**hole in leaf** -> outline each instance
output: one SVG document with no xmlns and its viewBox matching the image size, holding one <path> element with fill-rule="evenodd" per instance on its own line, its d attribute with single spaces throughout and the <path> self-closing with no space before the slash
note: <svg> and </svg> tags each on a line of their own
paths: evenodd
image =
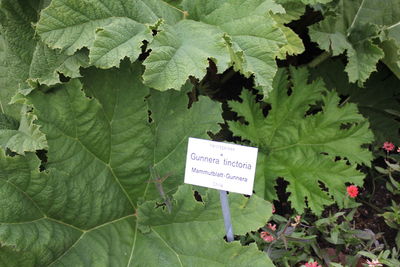
<svg viewBox="0 0 400 267">
<path fill-rule="evenodd" d="M 340 126 L 340 130 L 344 130 L 349 129 L 354 125 L 351 123 L 342 123 Z"/>
<path fill-rule="evenodd" d="M 41 163 L 39 167 L 40 172 L 42 172 L 46 170 L 46 167 L 45 166 L 48 161 L 47 150 L 40 150 L 36 151 L 36 154 L 39 159 L 40 159 Z"/>
<path fill-rule="evenodd" d="M 153 120 L 151 116 L 152 114 L 151 110 L 148 110 L 148 122 L 151 123 L 152 123 Z"/>
<path fill-rule="evenodd" d="M 305 116 L 305 117 L 307 116 L 314 115 L 322 111 L 322 103 L 323 102 L 319 101 L 318 102 L 312 105 L 310 105 L 309 109 L 306 111 Z"/>
<path fill-rule="evenodd" d="M 70 81 L 71 79 L 71 78 L 64 75 L 63 73 L 57 72 L 59 76 L 59 79 L 62 83 L 66 83 Z"/>
<path fill-rule="evenodd" d="M 142 43 L 144 44 L 141 47 L 141 53 L 138 58 L 139 61 L 144 61 L 150 54 L 152 50 L 151 49 L 147 50 L 148 43 L 145 39 Z"/>
<path fill-rule="evenodd" d="M 328 189 L 324 183 L 320 181 L 318 181 L 319 188 L 323 191 L 328 192 Z"/>
<path fill-rule="evenodd" d="M 282 178 L 278 178 L 277 180 L 276 178 L 276 185 L 275 187 L 278 198 L 278 201 L 274 202 L 274 205 L 276 209 L 277 214 L 283 215 L 292 213 L 291 207 L 288 201 L 288 196 L 289 198 L 290 193 L 286 191 L 287 187 L 290 184 Z"/>
<path fill-rule="evenodd" d="M 202 198 L 198 191 L 194 191 L 194 197 L 196 201 L 204 203 Z"/>
</svg>

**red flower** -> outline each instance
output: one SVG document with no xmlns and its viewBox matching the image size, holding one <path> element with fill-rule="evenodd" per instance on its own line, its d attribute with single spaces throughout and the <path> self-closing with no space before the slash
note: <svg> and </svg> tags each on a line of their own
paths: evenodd
<svg viewBox="0 0 400 267">
<path fill-rule="evenodd" d="M 394 144 L 390 142 L 384 142 L 383 146 L 381 147 L 388 152 L 393 151 L 395 148 Z"/>
<path fill-rule="evenodd" d="M 359 193 L 358 191 L 358 187 L 354 185 L 351 185 L 347 187 L 347 192 L 350 197 L 353 198 L 357 197 L 358 193 Z"/>
<path fill-rule="evenodd" d="M 317 263 L 319 262 L 309 262 L 304 264 L 306 265 L 304 266 L 309 267 L 323 267 Z"/>
<path fill-rule="evenodd" d="M 275 238 L 269 233 L 265 231 L 263 231 L 260 233 L 260 237 L 265 241 L 269 243 L 275 240 Z"/>
</svg>

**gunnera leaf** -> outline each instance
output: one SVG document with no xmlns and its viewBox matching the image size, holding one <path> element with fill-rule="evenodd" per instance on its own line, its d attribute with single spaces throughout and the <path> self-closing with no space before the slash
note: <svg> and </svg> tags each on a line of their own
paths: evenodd
<svg viewBox="0 0 400 267">
<path fill-rule="evenodd" d="M 151 41 L 152 37 L 151 30 L 161 19 L 169 24 L 173 24 L 183 18 L 183 12 L 176 8 L 160 0 L 150 0 L 108 1 L 104 2 L 99 0 L 91 1 L 70 0 L 66 1 L 62 0 L 53 0 L 49 6 L 41 14 L 40 19 L 36 27 L 37 32 L 45 43 L 52 48 L 56 48 L 60 49 L 69 55 L 72 55 L 78 50 L 84 47 L 89 49 L 90 63 L 101 68 L 108 68 L 119 65 L 120 61 L 126 57 L 130 58 L 133 63 L 139 55 L 144 40 Z"/>
<path fill-rule="evenodd" d="M 290 193 L 289 199 L 293 208 L 301 214 L 307 206 L 317 214 L 321 213 L 324 206 L 335 202 L 342 206 L 343 200 L 346 195 L 346 183 L 362 185 L 364 174 L 356 169 L 357 164 L 369 165 L 372 158 L 371 152 L 361 146 L 374 140 L 368 121 L 359 113 L 355 104 L 340 104 L 340 99 L 335 92 L 327 90 L 320 79 L 308 84 L 308 71 L 304 69 L 296 69 L 290 68 L 290 80 L 288 74 L 284 69 L 280 69 L 274 81 L 274 89 L 266 102 L 271 105 L 271 109 L 265 119 L 260 105 L 256 103 L 255 96 L 248 91 L 244 90 L 241 95 L 242 102 L 229 102 L 229 106 L 247 123 L 229 121 L 229 126 L 234 135 L 249 141 L 252 145 L 260 147 L 257 176 L 255 183 L 255 190 L 258 195 L 270 200 L 276 198 L 273 187 L 277 178 L 282 177 L 289 182 L 287 189 Z M 321 188 L 321 182 L 326 189 Z"/>
<path fill-rule="evenodd" d="M 5 0 L 0 2 L 0 91 L 0 111 L 9 115 L 18 120 L 19 120 L 21 105 L 10 105 L 9 103 L 12 97 L 20 87 L 24 87 L 25 82 L 29 75 L 29 70 L 36 42 L 33 38 L 34 34 L 34 30 L 31 25 L 31 22 L 37 22 L 37 10 L 39 1 L 27 1 L 31 4 L 24 4 L 19 1 Z"/>
<path fill-rule="evenodd" d="M 285 35 L 280 28 L 285 26 L 279 26 L 269 13 L 284 13 L 285 11 L 280 5 L 271 0 L 221 1 L 182 1 L 182 7 L 188 14 L 187 19 L 177 24 L 167 27 L 154 37 L 154 41 L 148 46 L 152 51 L 150 55 L 145 61 L 146 70 L 144 74 L 144 79 L 147 84 L 159 90 L 165 90 L 170 88 L 179 89 L 185 83 L 189 75 L 198 78 L 202 78 L 206 72 L 208 64 L 207 59 L 213 60 L 218 68 L 218 72 L 222 72 L 232 65 L 236 71 L 239 71 L 247 77 L 254 76 L 256 86 L 266 94 L 271 90 L 272 79 L 277 69 L 275 59 L 281 49 L 287 42 Z"/>
<path fill-rule="evenodd" d="M 273 266 L 265 253 L 259 252 L 255 246 L 242 247 L 236 242 L 228 244 L 223 241 L 224 230 L 217 192 L 211 192 L 203 198 L 204 203 L 197 203 L 189 186 L 182 187 L 173 197 L 171 215 L 162 207 L 156 208 L 162 199 L 151 179 L 149 168 L 155 169 L 160 176 L 170 175 L 163 184 L 164 190 L 169 196 L 183 183 L 184 161 L 188 135 L 206 139 L 208 131 L 216 132 L 219 128 L 218 123 L 222 122 L 220 105 L 209 99 L 201 98 L 188 109 L 188 98 L 185 91 L 154 92 L 149 97 L 149 88 L 143 85 L 140 78 L 143 68 L 138 64 L 124 62 L 120 69 L 103 70 L 91 69 L 85 70 L 82 82 L 76 79 L 54 87 L 46 93 L 34 89 L 27 97 L 28 103 L 34 107 L 33 114 L 38 117 L 35 121 L 46 135 L 48 142 L 47 162 L 40 162 L 33 153 L 9 157 L 0 151 L 0 203 L 2 207 L 0 214 L 0 261 L 6 259 L 10 266 L 82 266 L 141 266 L 145 263 L 166 266 L 192 266 L 193 260 L 223 265 L 234 259 L 239 263 L 250 262 L 256 266 Z M 265 223 L 271 214 L 271 205 L 258 197 L 247 198 L 237 195 L 231 195 L 232 219 L 238 233 L 254 230 Z M 213 244 L 199 249 L 191 240 L 209 239 L 212 235 Z M 46 171 L 39 172 L 40 163 Z"/>
<path fill-rule="evenodd" d="M 23 155 L 26 152 L 33 152 L 47 148 L 47 141 L 45 135 L 40 131 L 40 127 L 34 123 L 36 117 L 28 111 L 28 107 L 24 105 L 21 111 L 21 117 L 18 128 L 8 128 L 0 129 L 0 145 L 4 150 L 8 149 L 13 152 Z"/>
<path fill-rule="evenodd" d="M 52 50 L 39 41 L 32 25 L 38 21 L 40 9 L 46 6 L 48 1 L 33 0 L 25 1 L 3 0 L 0 4 L 0 108 L 1 112 L 6 113 L 19 121 L 21 114 L 21 104 L 9 104 L 12 97 L 21 89 L 27 89 L 29 86 L 37 83 L 49 85 L 60 83 L 60 73 L 72 78 L 80 76 L 79 68 L 86 65 L 88 60 L 87 55 L 81 51 L 75 55 L 69 56 L 59 51 Z M 28 80 L 34 83 L 27 83 Z"/>
<path fill-rule="evenodd" d="M 360 88 L 353 84 L 349 84 L 345 73 L 343 63 L 339 60 L 329 60 L 319 65 L 318 68 L 313 69 L 311 73 L 313 78 L 322 77 L 328 89 L 336 90 L 342 95 L 348 97 L 347 101 L 357 104 L 360 112 L 364 116 L 369 119 L 370 125 L 375 137 L 375 144 L 380 148 L 384 142 L 389 141 L 396 143 L 400 143 L 399 131 L 400 123 L 398 120 L 400 112 L 399 102 L 400 92 L 400 84 L 398 79 L 388 71 L 382 70 L 372 74 L 370 78 L 365 84 L 365 88 Z"/>
<path fill-rule="evenodd" d="M 396 66 L 399 64 L 397 54 L 392 51 L 391 47 L 383 46 L 379 43 L 391 40 L 397 40 L 393 36 L 400 20 L 400 2 L 396 0 L 375 1 L 371 0 L 364 0 L 346 1 L 340 0 L 336 5 L 328 6 L 325 19 L 317 24 L 310 27 L 310 34 L 312 41 L 317 42 L 322 49 L 332 52 L 333 55 L 337 55 L 347 51 L 348 63 L 345 69 L 348 75 L 350 82 L 357 82 L 359 86 L 362 86 L 372 72 L 376 70 L 376 64 L 381 59 L 388 63 L 388 67 L 394 67 L 396 73 Z M 396 55 L 395 59 L 383 56 L 386 54 Z M 394 42 L 395 46 L 399 47 L 399 41 L 396 45 Z"/>
</svg>

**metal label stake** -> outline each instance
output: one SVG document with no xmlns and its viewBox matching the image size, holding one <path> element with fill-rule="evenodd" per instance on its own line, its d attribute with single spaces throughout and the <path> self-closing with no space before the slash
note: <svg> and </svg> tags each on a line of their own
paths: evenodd
<svg viewBox="0 0 400 267">
<path fill-rule="evenodd" d="M 228 242 L 232 242 L 234 240 L 232 224 L 231 223 L 231 219 L 229 205 L 227 193 L 226 191 L 219 190 L 220 194 L 220 199 L 222 210 L 224 221 L 226 232 L 227 240 Z"/>
</svg>

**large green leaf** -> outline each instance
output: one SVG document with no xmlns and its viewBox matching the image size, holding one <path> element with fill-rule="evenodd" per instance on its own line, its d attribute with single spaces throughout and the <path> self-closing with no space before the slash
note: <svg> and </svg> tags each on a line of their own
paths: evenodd
<svg viewBox="0 0 400 267">
<path fill-rule="evenodd" d="M 398 11 L 396 15 L 394 15 L 393 20 L 389 23 L 391 24 L 386 26 L 381 37 L 382 42 L 380 46 L 383 50 L 385 52 L 385 56 L 382 60 L 392 71 L 400 80 L 400 11 L 396 10 Z"/>
<path fill-rule="evenodd" d="M 155 203 L 147 202 L 138 209 L 138 221 L 143 232 L 137 236 L 137 246 L 143 248 L 134 252 L 133 256 L 136 260 L 136 266 L 159 266 L 161 261 L 165 262 L 169 266 L 274 266 L 265 254 L 257 250 L 254 243 L 248 248 L 240 246 L 238 242 L 226 243 L 221 237 L 225 235 L 223 219 L 221 215 L 218 191 L 209 189 L 202 197 L 203 203 L 193 201 L 192 191 L 189 186 L 184 186 L 174 195 L 176 208 L 173 207 L 171 215 L 160 209 L 154 211 Z M 271 214 L 271 204 L 266 205 L 258 196 L 253 196 L 249 199 L 237 194 L 229 195 L 231 205 L 233 230 L 237 234 L 244 234 L 250 230 L 259 227 Z M 153 257 L 155 253 L 159 257 Z"/>
<path fill-rule="evenodd" d="M 350 82 L 357 82 L 360 86 L 365 82 L 372 72 L 376 70 L 376 63 L 384 57 L 384 52 L 378 45 L 380 32 L 382 30 L 388 30 L 387 37 L 380 40 L 385 42 L 386 38 L 393 39 L 393 35 L 399 36 L 395 32 L 400 19 L 400 2 L 396 0 L 375 1 L 373 0 L 363 0 L 345 1 L 341 0 L 327 13 L 325 19 L 321 22 L 310 27 L 310 33 L 311 39 L 319 44 L 322 49 L 332 52 L 333 55 L 337 55 L 347 51 L 347 56 L 349 60 L 346 70 L 348 74 Z M 386 49 L 385 53 L 395 53 Z"/>
<path fill-rule="evenodd" d="M 162 199 L 150 180 L 149 166 L 155 168 L 160 175 L 171 174 L 163 184 L 165 192 L 175 191 L 182 182 L 187 136 L 206 138 L 208 131 L 216 131 L 219 127 L 216 122 L 221 122 L 219 104 L 203 98 L 188 110 L 188 98 L 185 91 L 153 92 L 146 102 L 150 90 L 142 84 L 140 78 L 143 69 L 137 64 L 132 66 L 124 63 L 119 70 L 114 69 L 105 71 L 90 69 L 84 72 L 83 85 L 77 80 L 56 87 L 45 94 L 37 90 L 28 95 L 28 100 L 34 107 L 34 113 L 48 140 L 47 162 L 43 166 L 47 171 L 39 172 L 40 161 L 33 155 L 9 157 L 0 152 L 0 189 L 2 210 L 0 214 L 0 260 L 8 260 L 8 266 L 49 266 L 174 266 L 193 266 L 199 261 L 223 266 L 230 263 L 242 266 L 251 262 L 251 266 L 273 266 L 266 254 L 258 251 L 256 246 L 242 247 L 236 242 L 228 244 L 223 241 L 224 227 L 218 199 L 218 192 L 213 190 L 202 196 L 204 204 L 197 202 L 189 186 L 182 187 L 173 197 L 171 215 L 167 210 L 160 207 L 153 201 Z M 264 224 L 271 214 L 271 205 L 255 196 L 249 199 L 233 193 L 230 197 L 231 202 L 233 226 L 238 235 L 253 230 Z M 200 249 L 193 240 L 213 242 Z"/>
<path fill-rule="evenodd" d="M 90 55 L 91 63 L 102 68 L 107 68 L 119 65 L 120 60 L 126 56 L 130 57 L 134 62 L 142 50 L 139 49 L 144 40 L 150 41 L 153 37 L 150 33 L 150 26 L 156 24 L 161 17 L 166 22 L 172 24 L 183 18 L 183 12 L 160 0 L 103 1 L 97 0 L 91 1 L 69 0 L 54 0 L 42 13 L 36 28 L 43 41 L 52 48 L 58 48 L 66 51 L 67 55 L 71 55 L 81 48 L 86 47 L 90 50 Z"/>
<path fill-rule="evenodd" d="M 285 12 L 281 6 L 270 0 L 222 1 L 182 1 L 182 6 L 189 14 L 187 20 L 170 27 L 166 27 L 166 31 L 157 35 L 151 45 L 152 52 L 145 62 L 146 70 L 144 77 L 146 83 L 160 90 L 171 88 L 179 89 L 190 75 L 200 79 L 206 73 L 207 59 L 213 60 L 216 64 L 219 72 L 223 72 L 230 65 L 248 77 L 254 75 L 256 86 L 263 89 L 265 94 L 270 91 L 273 77 L 276 71 L 275 57 L 279 54 L 280 48 L 287 43 L 285 35 L 277 24 L 268 12 L 281 13 Z M 205 44 L 204 38 L 213 40 Z"/>
<path fill-rule="evenodd" d="M 58 50 L 53 50 L 49 48 L 44 44 L 42 42 L 38 42 L 35 49 L 29 72 L 30 82 L 34 82 L 51 86 L 60 83 L 60 73 L 70 78 L 76 78 L 81 76 L 80 71 L 80 67 L 87 67 L 89 59 L 87 53 L 84 51 L 80 51 L 73 55 L 69 56 L 65 54 Z"/>
<path fill-rule="evenodd" d="M 258 166 L 262 169 L 257 172 L 255 192 L 267 199 L 274 199 L 273 185 L 276 178 L 282 177 L 289 182 L 287 189 L 290 193 L 289 199 L 293 207 L 300 213 L 306 208 L 305 199 L 307 199 L 308 206 L 317 214 L 321 213 L 324 205 L 331 204 L 336 200 L 341 206 L 346 193 L 345 183 L 350 182 L 358 185 L 362 185 L 363 174 L 356 170 L 356 163 L 370 165 L 372 154 L 361 146 L 372 141 L 373 137 L 367 120 L 362 117 L 354 104 L 339 105 L 340 100 L 335 92 L 327 91 L 320 79 L 311 83 L 307 83 L 308 73 L 305 69 L 291 70 L 290 74 L 292 86 L 290 96 L 288 92 L 289 83 L 287 73 L 283 70 L 279 71 L 274 81 L 274 89 L 267 101 L 272 107 L 266 119 L 259 105 L 255 103 L 255 97 L 248 91 L 243 91 L 241 97 L 244 102 L 229 102 L 230 107 L 247 121 L 246 125 L 239 122 L 229 122 L 230 128 L 236 136 L 240 136 L 244 140 L 250 141 L 252 145 L 258 146 L 261 152 Z M 322 111 L 312 111 L 318 103 L 322 103 Z M 319 183 L 323 183 L 327 190 L 322 190 Z"/>
<path fill-rule="evenodd" d="M 130 19 L 126 18 L 122 18 L 113 21 L 108 25 L 101 29 L 97 29 L 96 33 L 96 37 L 91 50 L 90 57 L 91 63 L 102 68 L 108 68 L 119 65 L 120 60 L 125 57 L 129 57 L 133 63 L 141 52 L 141 47 L 144 40 L 152 40 L 152 33 L 150 27 Z"/>
<path fill-rule="evenodd" d="M 1 21 L 0 33 L 0 110 L 12 116 L 16 119 L 20 119 L 20 112 L 21 106 L 17 104 L 10 105 L 9 102 L 19 89 L 26 89 L 29 85 L 25 82 L 29 80 L 43 84 L 51 85 L 60 83 L 59 73 L 72 78 L 80 76 L 79 67 L 87 65 L 88 59 L 84 52 L 81 51 L 75 55 L 69 56 L 59 51 L 55 51 L 48 48 L 44 44 L 37 40 L 32 24 L 37 22 L 41 8 L 47 5 L 47 1 L 33 0 L 25 1 L 3 0 L 0 4 L 0 23 Z"/>
<path fill-rule="evenodd" d="M 224 229 L 217 191 L 209 190 L 208 194 L 203 196 L 203 203 L 196 202 L 189 186 L 184 186 L 175 194 L 171 214 L 160 208 L 156 209 L 156 202 L 146 202 L 138 208 L 137 214 L 132 214 L 88 228 L 83 225 L 79 227 L 63 222 L 64 217 L 56 219 L 51 216 L 52 211 L 60 209 L 62 204 L 67 200 L 67 196 L 58 193 L 72 194 L 73 184 L 66 188 L 69 183 L 64 174 L 54 170 L 47 173 L 39 173 L 37 170 L 39 162 L 30 153 L 26 158 L 19 156 L 12 158 L 0 153 L 0 191 L 3 197 L 0 201 L 2 205 L 0 232 L 0 239 L 2 243 L 0 250 L 0 259 L 4 266 L 56 266 L 194 266 L 206 263 L 216 266 L 249 266 L 273 266 L 268 257 L 254 246 L 242 247 L 236 242 L 228 244 L 223 241 Z M 265 223 L 271 214 L 271 205 L 255 196 L 249 199 L 239 195 L 230 196 L 233 224 L 236 233 L 241 234 L 256 228 Z M 105 200 L 111 206 L 117 204 L 105 193 L 97 202 L 99 204 Z M 82 210 L 73 213 L 90 221 L 89 217 Z M 208 244 L 200 249 L 198 244 Z M 97 189 L 103 186 L 97 184 Z M 76 208 L 72 204 L 71 209 Z"/>
<path fill-rule="evenodd" d="M 209 64 L 207 58 L 212 58 L 220 69 L 225 69 L 228 67 L 229 57 L 227 57 L 228 50 L 223 39 L 224 33 L 216 28 L 204 23 L 188 20 L 184 20 L 174 26 L 166 26 L 164 30 L 158 34 L 149 47 L 152 51 L 150 55 L 145 61 L 146 69 L 144 76 L 144 80 L 147 85 L 160 90 L 164 90 L 173 88 L 178 90 L 184 84 L 190 75 L 198 78 L 202 78 L 206 74 L 206 70 Z"/>
<path fill-rule="evenodd" d="M 322 77 L 329 89 L 336 90 L 342 95 L 349 97 L 348 101 L 356 103 L 361 113 L 368 118 L 375 136 L 375 141 L 380 148 L 384 142 L 389 141 L 396 143 L 400 143 L 399 131 L 400 125 L 398 118 L 400 112 L 400 108 L 397 100 L 400 95 L 400 85 L 398 79 L 387 71 L 382 70 L 372 74 L 370 78 L 366 83 L 364 88 L 360 88 L 353 84 L 348 83 L 344 69 L 343 63 L 338 60 L 330 60 L 323 63 L 316 68 L 312 70 L 313 78 Z"/>
</svg>

